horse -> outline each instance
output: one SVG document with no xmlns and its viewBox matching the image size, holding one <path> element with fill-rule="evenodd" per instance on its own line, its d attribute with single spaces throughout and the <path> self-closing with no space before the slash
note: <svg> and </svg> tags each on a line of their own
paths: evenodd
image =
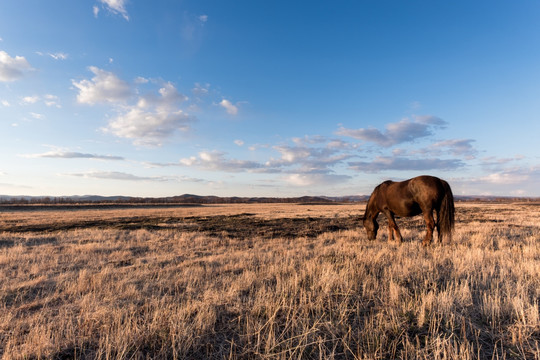
<svg viewBox="0 0 540 360">
<path fill-rule="evenodd" d="M 432 242 L 434 227 L 436 227 L 440 244 L 444 235 L 448 243 L 450 242 L 455 221 L 454 217 L 455 211 L 452 190 L 447 182 L 436 177 L 424 175 L 400 182 L 388 180 L 378 185 L 373 191 L 368 201 L 363 219 L 363 223 L 369 240 L 375 240 L 379 226 L 376 220 L 378 214 L 382 212 L 388 219 L 388 240 L 393 241 L 394 232 L 398 242 L 402 243 L 402 236 L 393 216 L 410 217 L 423 214 L 427 229 L 425 237 L 422 242 L 423 247 L 429 246 Z M 433 215 L 435 209 L 437 216 L 437 221 L 435 222 Z"/>
</svg>

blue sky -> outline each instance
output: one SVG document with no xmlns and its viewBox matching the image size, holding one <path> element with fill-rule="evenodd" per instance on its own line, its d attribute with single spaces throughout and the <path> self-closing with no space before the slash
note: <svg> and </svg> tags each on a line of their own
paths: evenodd
<svg viewBox="0 0 540 360">
<path fill-rule="evenodd" d="M 9 0 L 0 2 L 0 195 L 88 195 L 169 196 L 187 193 L 228 196 L 280 196 L 369 194 L 375 185 L 386 179 L 398 180 L 429 173 L 449 180 L 455 194 L 484 195 L 540 196 L 540 15 L 539 1 L 333 1 L 293 2 L 289 1 L 55 0 Z"/>
</svg>

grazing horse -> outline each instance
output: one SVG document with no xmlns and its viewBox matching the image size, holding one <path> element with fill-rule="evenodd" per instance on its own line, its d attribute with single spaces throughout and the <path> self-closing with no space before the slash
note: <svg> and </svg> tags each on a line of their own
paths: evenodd
<svg viewBox="0 0 540 360">
<path fill-rule="evenodd" d="M 454 201 L 451 189 L 447 182 L 436 177 L 428 176 L 419 176 L 402 182 L 385 181 L 376 187 L 370 196 L 363 219 L 363 223 L 367 233 L 368 239 L 372 240 L 376 238 L 378 228 L 377 217 L 381 211 L 388 219 L 388 241 L 393 240 L 394 232 L 398 242 L 402 243 L 402 237 L 394 218 L 395 215 L 402 217 L 410 217 L 423 213 L 427 230 L 425 237 L 422 243 L 423 246 L 430 246 L 435 225 L 438 233 L 438 239 L 441 243 L 443 234 L 447 239 L 447 243 L 451 241 L 451 236 L 454 225 Z M 437 212 L 437 222 L 434 221 L 433 210 Z"/>
</svg>

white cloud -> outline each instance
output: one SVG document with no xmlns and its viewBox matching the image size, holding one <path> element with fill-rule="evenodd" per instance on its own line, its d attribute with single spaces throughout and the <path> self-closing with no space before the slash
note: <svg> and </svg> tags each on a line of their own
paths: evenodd
<svg viewBox="0 0 540 360">
<path fill-rule="evenodd" d="M 11 106 L 9 102 L 6 100 L 1 100 L 0 103 L 2 106 L 7 107 Z"/>
<path fill-rule="evenodd" d="M 200 14 L 199 19 L 202 23 L 206 23 L 208 20 L 208 16 L 206 15 L 201 15 Z"/>
<path fill-rule="evenodd" d="M 218 104 L 221 106 L 225 109 L 228 114 L 233 115 L 237 115 L 238 113 L 238 107 L 232 104 L 229 100 L 224 99 Z"/>
<path fill-rule="evenodd" d="M 177 130 L 186 131 L 191 127 L 189 125 L 194 119 L 179 108 L 182 103 L 187 100 L 186 96 L 178 92 L 174 85 L 167 81 L 158 91 L 159 96 L 151 94 L 139 97 L 136 105 L 130 106 L 124 106 L 121 110 L 121 114 L 112 119 L 104 130 L 120 137 L 132 139 L 135 145 L 152 146 L 161 146 L 164 140 L 174 134 Z"/>
<path fill-rule="evenodd" d="M 80 103 L 88 104 L 121 102 L 127 100 L 131 94 L 131 92 L 129 84 L 119 78 L 114 74 L 93 66 L 89 67 L 89 69 L 95 76 L 90 80 L 85 79 L 78 82 L 72 80 L 72 84 L 79 90 L 79 94 L 77 96 L 77 101 Z"/>
<path fill-rule="evenodd" d="M 101 129 L 118 137 L 131 139 L 135 145 L 150 146 L 161 146 L 165 140 L 178 130 L 186 131 L 190 128 L 189 124 L 195 119 L 180 109 L 181 104 L 188 99 L 186 95 L 181 94 L 172 83 L 168 82 L 162 84 L 156 93 L 149 93 L 139 96 L 134 95 L 140 93 L 138 89 L 119 78 L 113 73 L 94 67 L 88 68 L 96 75 L 90 80 L 72 81 L 74 86 L 78 89 L 77 99 L 79 103 L 87 104 L 108 103 L 117 114 L 111 118 L 108 125 Z M 138 84 L 145 84 L 151 81 L 141 77 L 137 77 L 134 82 Z"/>
<path fill-rule="evenodd" d="M 294 163 L 300 160 L 305 160 L 312 156 L 313 149 L 305 147 L 278 146 L 273 147 L 280 152 L 282 161 L 289 163 Z"/>
<path fill-rule="evenodd" d="M 372 127 L 368 128 L 350 129 L 342 127 L 337 131 L 338 135 L 351 137 L 356 139 L 375 143 L 384 147 L 388 147 L 402 143 L 408 142 L 412 142 L 417 139 L 429 136 L 433 134 L 432 129 L 436 127 L 444 127 L 447 123 L 443 120 L 434 116 L 414 116 L 414 119 L 405 118 L 398 122 L 387 124 L 384 132 Z"/>
<path fill-rule="evenodd" d="M 126 9 L 125 8 L 127 1 L 128 0 L 100 0 L 100 1 L 108 11 L 114 14 L 118 14 L 124 17 L 124 19 L 128 20 L 129 22 L 129 16 Z M 97 16 L 100 9 L 95 6 L 93 8 L 94 16 L 98 17 Z"/>
<path fill-rule="evenodd" d="M 97 19 L 99 12 L 99 7 L 97 6 L 93 6 L 93 11 L 94 17 L 96 17 Z"/>
<path fill-rule="evenodd" d="M 0 82 L 11 82 L 19 79 L 23 77 L 25 72 L 32 70 L 32 68 L 28 62 L 24 57 L 20 56 L 10 57 L 8 53 L 4 51 L 0 51 Z"/>
<path fill-rule="evenodd" d="M 192 120 L 188 115 L 181 110 L 174 112 L 170 112 L 158 110 L 152 111 L 146 111 L 137 107 L 131 107 L 128 112 L 118 116 L 112 120 L 104 130 L 122 138 L 132 139 L 135 145 L 150 146 L 161 146 L 164 140 L 169 137 L 177 130 L 186 131 L 189 129 L 189 124 Z"/>
<path fill-rule="evenodd" d="M 22 98 L 21 103 L 22 104 L 24 105 L 33 104 L 37 103 L 40 99 L 40 97 L 36 95 L 32 95 L 34 96 L 27 96 Z"/>
<path fill-rule="evenodd" d="M 240 147 L 244 145 L 246 143 L 242 140 L 238 139 L 233 141 L 235 142 L 234 143 L 238 146 L 240 146 Z"/>
</svg>

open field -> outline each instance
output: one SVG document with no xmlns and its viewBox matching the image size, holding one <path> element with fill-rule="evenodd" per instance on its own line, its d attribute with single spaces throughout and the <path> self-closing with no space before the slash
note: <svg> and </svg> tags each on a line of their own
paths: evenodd
<svg viewBox="0 0 540 360">
<path fill-rule="evenodd" d="M 456 228 L 452 244 L 424 249 L 420 245 L 424 230 L 422 217 L 398 220 L 405 241 L 402 245 L 386 242 L 385 218 L 380 215 L 381 230 L 376 241 L 368 241 L 360 220 L 365 205 L 291 205 L 283 204 L 211 205 L 193 207 L 57 208 L 36 208 L 32 210 L 0 209 L 0 356 L 4 359 L 110 359 L 255 358 L 278 359 L 300 358 L 327 359 L 540 359 L 540 205 L 525 203 L 457 203 Z"/>
</svg>

